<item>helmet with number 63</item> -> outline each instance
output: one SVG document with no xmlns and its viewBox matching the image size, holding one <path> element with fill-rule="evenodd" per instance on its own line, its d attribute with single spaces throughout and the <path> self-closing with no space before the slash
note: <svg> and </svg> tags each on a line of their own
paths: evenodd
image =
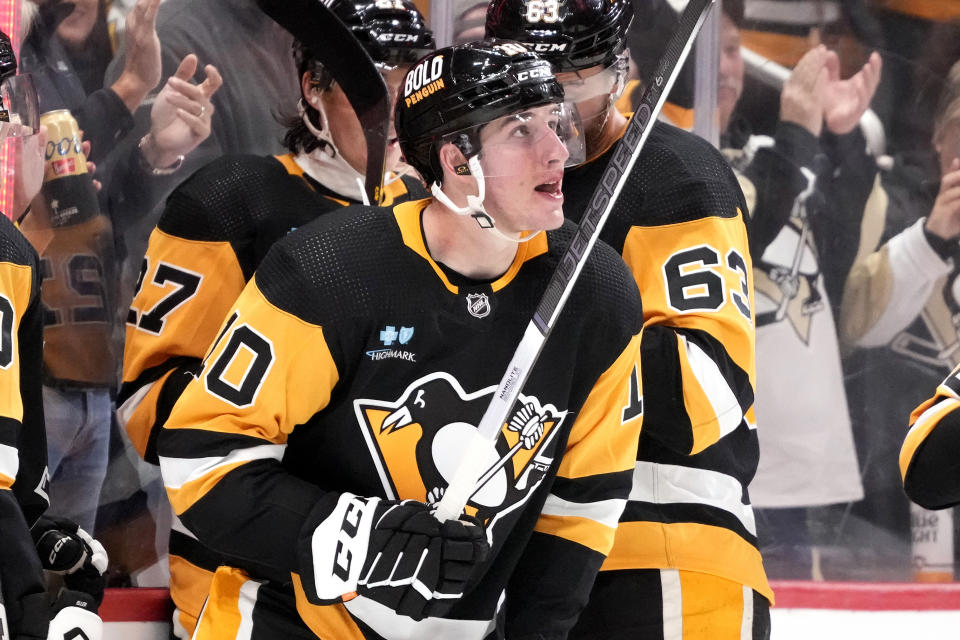
<svg viewBox="0 0 960 640">
<path fill-rule="evenodd" d="M 516 40 L 549 61 L 557 72 L 579 71 L 596 65 L 609 66 L 622 54 L 626 46 L 626 35 L 633 16 L 633 8 L 630 0 L 492 0 L 487 12 L 486 31 L 487 37 Z"/>
</svg>

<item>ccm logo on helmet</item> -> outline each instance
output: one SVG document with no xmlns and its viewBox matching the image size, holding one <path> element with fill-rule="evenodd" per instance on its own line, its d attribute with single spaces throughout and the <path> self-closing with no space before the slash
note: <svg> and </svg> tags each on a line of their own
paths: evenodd
<svg viewBox="0 0 960 640">
<path fill-rule="evenodd" d="M 540 67 L 518 72 L 516 75 L 518 81 L 524 81 L 528 79 L 545 78 L 549 78 L 553 76 L 550 70 L 544 67 Z"/>
<path fill-rule="evenodd" d="M 383 42 L 390 42 L 390 41 L 399 43 L 408 42 L 416 42 L 420 36 L 415 34 L 391 33 L 384 33 L 377 36 L 377 40 Z"/>
<path fill-rule="evenodd" d="M 524 43 L 524 46 L 533 51 L 539 53 L 546 53 L 563 52 L 568 48 L 568 43 Z"/>
<path fill-rule="evenodd" d="M 405 106 L 408 107 L 440 90 L 445 88 L 444 80 L 440 78 L 443 68 L 443 55 L 439 55 L 430 59 L 422 61 L 406 75 L 404 87 Z"/>
</svg>

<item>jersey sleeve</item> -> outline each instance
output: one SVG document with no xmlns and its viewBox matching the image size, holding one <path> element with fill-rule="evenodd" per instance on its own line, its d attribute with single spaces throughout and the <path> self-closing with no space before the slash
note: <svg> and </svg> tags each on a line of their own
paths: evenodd
<svg viewBox="0 0 960 640">
<path fill-rule="evenodd" d="M 20 464 L 19 443 L 23 426 L 24 408 L 21 390 L 20 326 L 31 296 L 32 274 L 29 266 L 3 262 L 0 265 L 0 489 L 11 489 L 17 478 Z"/>
<path fill-rule="evenodd" d="M 514 572 L 508 590 L 507 635 L 514 638 L 565 637 L 587 602 L 596 574 L 613 545 L 615 531 L 630 491 L 644 409 L 640 357 L 641 336 L 638 332 L 609 368 L 597 380 L 575 420 L 553 485 L 542 509 L 533 534 Z"/>
<path fill-rule="evenodd" d="M 46 442 L 42 408 L 42 311 L 39 295 L 39 283 L 35 258 L 14 262 L 0 262 L 0 489 L 12 491 L 29 524 L 48 507 L 47 489 Z"/>
<path fill-rule="evenodd" d="M 624 242 L 623 256 L 643 294 L 645 328 L 642 346 L 644 389 L 648 399 L 643 435 L 657 439 L 673 450 L 686 454 L 697 453 L 737 429 L 753 403 L 755 336 L 753 321 L 752 265 L 742 213 L 737 209 L 673 224 L 631 227 Z"/>
<path fill-rule="evenodd" d="M 928 509 L 940 509 L 960 503 L 960 467 L 956 462 L 960 444 L 960 384 L 960 365 L 937 387 L 934 396 L 917 407 L 910 416 L 910 427 L 901 449 L 899 463 L 905 491 L 911 500 Z"/>
<path fill-rule="evenodd" d="M 938 278 L 945 276 L 952 266 L 942 259 L 930 245 L 924 236 L 923 227 L 926 219 L 922 219 L 892 238 L 877 250 L 856 261 L 846 281 L 841 308 L 839 329 L 843 343 L 849 347 L 874 347 L 886 345 L 918 316 L 928 301 Z"/>
<path fill-rule="evenodd" d="M 127 320 L 122 385 L 118 399 L 118 416 L 139 454 L 149 461 L 155 462 L 155 437 L 180 393 L 216 335 L 221 322 L 245 285 L 245 278 L 233 246 L 226 240 L 185 238 L 160 226 L 152 231 Z M 177 202 L 178 194 L 174 193 L 169 206 L 192 208 L 197 216 L 205 214 L 200 203 Z"/>
<path fill-rule="evenodd" d="M 309 513 L 326 492 L 287 473 L 281 466 L 290 433 L 326 406 L 339 375 L 324 329 L 270 303 L 258 285 L 260 270 L 241 295 L 205 359 L 198 377 L 189 382 L 165 425 L 158 446 L 161 469 L 171 505 L 183 522 L 202 542 L 247 569 L 271 578 L 288 580 L 297 569 L 297 537 Z M 304 393 L 303 380 L 311 380 L 310 393 Z M 273 251 L 263 265 L 267 268 Z"/>
</svg>

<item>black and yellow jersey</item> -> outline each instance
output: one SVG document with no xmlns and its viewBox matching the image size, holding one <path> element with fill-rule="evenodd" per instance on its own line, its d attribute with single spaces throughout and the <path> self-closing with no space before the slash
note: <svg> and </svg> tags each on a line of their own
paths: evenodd
<svg viewBox="0 0 960 640">
<path fill-rule="evenodd" d="M 609 247 L 598 246 L 590 256 L 497 442 L 482 452 L 490 464 L 466 510 L 485 522 L 492 551 L 480 583 L 445 617 L 415 622 L 359 595 L 344 604 L 318 605 L 306 600 L 298 551 L 307 514 L 338 493 L 435 502 L 441 497 L 465 443 L 470 440 L 575 229 L 570 223 L 519 245 L 514 261 L 504 274 L 489 283 L 466 279 L 431 259 L 422 231 L 421 216 L 430 199 L 387 208 L 355 207 L 326 215 L 276 243 L 229 314 L 196 379 L 190 381 L 163 428 L 158 447 L 164 480 L 173 509 L 192 532 L 256 581 L 256 606 L 280 598 L 295 602 L 305 625 L 322 638 L 534 637 L 563 637 L 585 602 L 590 586 L 613 540 L 616 523 L 629 492 L 643 409 L 639 355 L 642 308 L 628 269 Z M 535 418 L 544 425 L 543 434 L 525 449 L 512 427 Z M 229 574 L 219 570 L 211 592 L 222 592 L 217 582 Z"/>
<path fill-rule="evenodd" d="M 13 491 L 28 521 L 32 523 L 48 506 L 47 486 L 46 445 L 42 404 L 42 358 L 43 348 L 42 309 L 40 298 L 39 264 L 36 251 L 9 220 L 0 215 L 0 331 L 0 490 Z"/>
<path fill-rule="evenodd" d="M 937 387 L 933 397 L 919 405 L 910 416 L 910 427 L 901 449 L 899 463 L 905 491 L 913 501 L 928 509 L 940 509 L 960 503 L 960 475 L 956 461 L 960 445 L 960 385 L 960 365 Z"/>
<path fill-rule="evenodd" d="M 759 448 L 753 411 L 755 368 L 752 265 L 745 224 L 746 206 L 737 181 L 722 155 L 699 137 L 658 121 L 651 132 L 600 237 L 622 255 L 642 295 L 645 327 L 642 348 L 646 410 L 631 496 L 618 530 L 615 546 L 602 569 L 674 568 L 708 573 L 749 586 L 773 601 L 757 546 L 755 522 L 747 488 L 757 468 Z M 578 222 L 613 153 L 612 148 L 590 163 L 566 172 L 563 185 L 566 215 Z M 700 435 L 700 442 L 688 440 L 691 433 Z"/>
<path fill-rule="evenodd" d="M 6 620 L 14 637 L 27 632 L 25 619 L 33 603 L 46 601 L 42 570 L 28 528 L 48 507 L 46 449 L 42 403 L 42 315 L 37 254 L 28 242 L 6 217 L 0 213 L 0 527 L 3 543 L 0 547 L 0 583 L 2 587 L 0 610 L 6 609 Z"/>
<path fill-rule="evenodd" d="M 151 235 L 127 320 L 122 387 L 118 399 L 121 419 L 137 451 L 148 461 L 156 461 L 151 441 L 185 384 L 184 374 L 194 369 L 214 338 L 221 321 L 272 244 L 288 232 L 328 212 L 354 203 L 332 192 L 303 172 L 290 154 L 274 157 L 240 155 L 220 158 L 201 169 L 171 194 L 159 223 Z M 388 204 L 426 195 L 421 183 L 406 177 L 390 184 L 385 190 Z"/>
<path fill-rule="evenodd" d="M 296 228 L 328 212 L 352 204 L 313 179 L 288 154 L 275 157 L 241 155 L 221 157 L 198 171 L 171 194 L 161 219 L 151 235 L 127 319 L 122 386 L 118 398 L 118 415 L 138 453 L 148 461 L 156 463 L 155 438 L 173 405 L 216 335 L 217 329 L 256 268 L 274 242 Z M 188 630 L 202 607 L 212 573 L 220 561 L 175 522 L 170 544 L 171 594 L 179 609 L 189 617 L 179 621 Z M 405 177 L 386 186 L 384 194 L 390 203 L 426 195 L 419 181 Z"/>
</svg>

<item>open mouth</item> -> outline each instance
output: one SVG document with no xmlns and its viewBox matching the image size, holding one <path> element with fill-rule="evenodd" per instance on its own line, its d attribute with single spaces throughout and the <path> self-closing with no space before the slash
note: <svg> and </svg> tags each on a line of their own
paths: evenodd
<svg viewBox="0 0 960 640">
<path fill-rule="evenodd" d="M 544 183 L 535 187 L 535 191 L 536 191 L 555 198 L 562 198 L 562 180 Z"/>
</svg>

